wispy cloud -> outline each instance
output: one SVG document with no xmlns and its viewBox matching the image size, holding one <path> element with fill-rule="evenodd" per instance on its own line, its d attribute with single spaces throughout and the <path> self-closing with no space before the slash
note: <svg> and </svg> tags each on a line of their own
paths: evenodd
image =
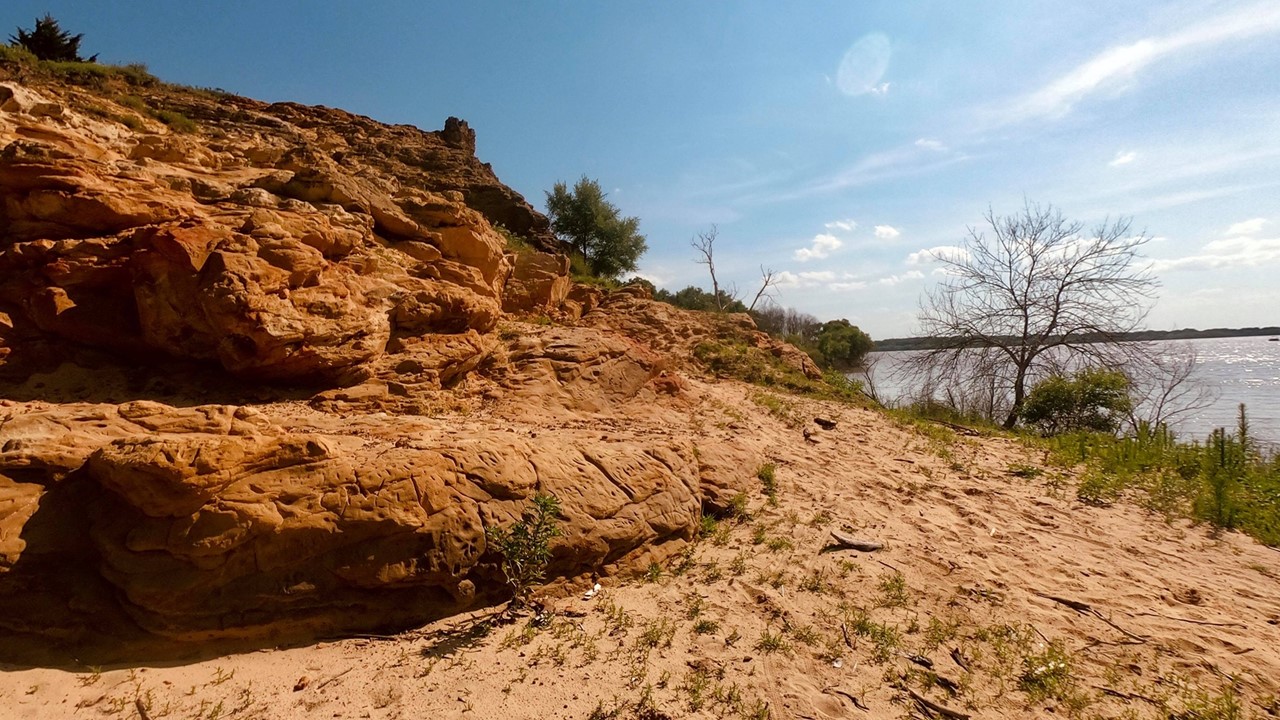
<svg viewBox="0 0 1280 720">
<path fill-rule="evenodd" d="M 1076 104 L 1095 93 L 1122 90 L 1144 69 L 1162 59 L 1183 52 L 1280 31 L 1280 4 L 1269 1 L 1249 5 L 1202 20 L 1180 31 L 1141 39 L 1131 43 L 1107 48 L 1036 91 L 1017 98 L 998 110 L 992 117 L 996 124 L 1061 117 L 1069 112 Z"/>
<path fill-rule="evenodd" d="M 867 92 L 873 95 L 880 96 L 887 95 L 891 86 L 891 82 L 884 82 L 868 89 Z"/>
<path fill-rule="evenodd" d="M 1232 224 L 1226 231 L 1226 236 L 1237 236 L 1242 235 L 1251 236 L 1259 234 L 1267 222 L 1266 218 L 1255 218 Z"/>
<path fill-rule="evenodd" d="M 915 270 L 911 270 L 899 275 L 896 274 L 878 279 L 877 281 L 880 285 L 887 286 L 893 286 L 905 282 L 913 280 L 919 280 L 925 277 L 922 272 Z"/>
<path fill-rule="evenodd" d="M 919 138 L 914 142 L 914 146 L 924 149 L 932 150 L 941 152 L 946 150 L 947 148 L 945 144 L 938 140 L 929 138 Z"/>
<path fill-rule="evenodd" d="M 889 225 L 876 225 L 874 229 L 874 234 L 876 238 L 884 240 L 893 240 L 897 238 L 901 235 L 901 231 Z"/>
<path fill-rule="evenodd" d="M 824 224 L 824 228 L 835 231 L 851 232 L 857 228 L 858 224 L 857 222 L 851 219 L 845 219 L 829 222 Z"/>
<path fill-rule="evenodd" d="M 793 256 L 796 261 L 805 262 L 815 259 L 826 259 L 831 252 L 841 247 L 844 243 L 833 234 L 823 233 L 814 236 L 809 247 L 801 248 L 795 251 Z"/>
<path fill-rule="evenodd" d="M 968 253 L 963 247 L 951 245 L 941 245 L 910 253 L 906 259 L 906 264 L 912 266 L 932 264 L 940 259 L 960 259 L 968 257 Z"/>
<path fill-rule="evenodd" d="M 1280 264 L 1280 237 L 1260 237 L 1267 220 L 1261 217 L 1231 225 L 1224 237 L 1205 243 L 1196 254 L 1177 258 L 1159 259 L 1152 263 L 1152 271 L 1159 272 L 1216 270 L 1234 268 L 1257 267 L 1267 265 Z"/>
<path fill-rule="evenodd" d="M 1137 153 L 1134 151 L 1119 151 L 1116 155 L 1108 164 L 1111 167 L 1116 167 L 1128 164 L 1134 161 L 1137 157 Z"/>
</svg>

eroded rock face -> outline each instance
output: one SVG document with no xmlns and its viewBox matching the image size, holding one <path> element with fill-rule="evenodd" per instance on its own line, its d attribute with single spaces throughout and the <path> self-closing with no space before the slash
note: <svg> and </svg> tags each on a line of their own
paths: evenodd
<svg viewBox="0 0 1280 720">
<path fill-rule="evenodd" d="M 760 460 L 747 443 L 696 449 L 684 431 L 688 384 L 679 372 L 694 344 L 724 334 L 784 353 L 745 318 L 699 318 L 628 289 L 610 294 L 570 283 L 563 255 L 508 252 L 494 222 L 556 250 L 543 218 L 474 158 L 475 132 L 454 118 L 438 133 L 382 124 L 341 111 L 160 88 L 143 99 L 197 120 L 199 132 L 184 136 L 140 115 L 127 125 L 109 118 L 133 113 L 105 92 L 86 101 L 85 91 L 5 82 L 0 67 L 0 608 L 0 629 L 78 646 L 92 638 L 279 639 L 303 633 L 339 633 L 419 622 L 504 596 L 506 589 L 484 530 L 516 521 L 536 491 L 555 493 L 563 505 L 564 535 L 554 544 L 553 577 L 619 572 L 665 558 L 685 547 L 703 511 L 723 511 L 748 487 Z"/>
<path fill-rule="evenodd" d="M 219 114 L 184 94 L 169 98 L 218 126 L 220 141 L 203 143 L 189 136 L 127 131 L 114 123 L 67 110 L 52 118 L 34 111 L 50 101 L 40 92 L 10 83 L 0 116 L 0 310 L 64 341 L 142 356 L 160 354 L 214 362 L 244 378 L 305 382 L 360 378 L 359 366 L 381 355 L 394 336 L 488 332 L 499 319 L 511 270 L 502 238 L 465 198 L 490 187 L 513 208 L 504 215 L 493 198 L 486 205 L 492 215 L 538 233 L 546 222 L 474 159 L 474 140 L 465 124 L 454 120 L 443 134 L 386 126 L 338 111 L 290 105 L 267 106 L 246 101 Z M 562 260 L 531 252 L 512 289 L 516 304 L 553 306 L 563 299 L 568 279 L 545 276 Z M 507 216 L 528 211 L 520 223 Z"/>
<path fill-rule="evenodd" d="M 361 435 L 291 432 L 254 410 L 225 406 L 174 408 L 150 401 L 80 408 L 76 417 L 57 407 L 41 412 L 0 412 L 7 439 L 0 456 L 0 597 L 18 600 L 39 568 L 34 558 L 50 566 L 74 557 L 72 565 L 95 573 L 80 580 L 89 589 L 100 577 L 114 590 L 120 609 L 148 632 L 180 640 L 351 630 L 441 616 L 502 595 L 501 576 L 486 545 L 485 528 L 515 522 L 535 492 L 549 492 L 561 499 L 564 535 L 554 543 L 554 574 L 611 573 L 676 552 L 691 538 L 704 504 L 742 490 L 748 481 L 746 449 L 696 453 L 687 441 L 631 437 L 607 440 L 588 430 L 531 437 L 515 431 L 452 430 L 441 423 L 407 421 L 373 424 Z M 87 527 L 89 538 L 30 537 L 24 530 L 38 514 L 57 514 L 66 525 Z M 40 495 L 59 488 L 80 498 L 77 506 L 40 505 Z M 40 617 L 5 617 L 0 622 L 15 630 L 42 632 Z M 86 609 L 61 605 L 63 613 L 77 617 Z"/>
</svg>

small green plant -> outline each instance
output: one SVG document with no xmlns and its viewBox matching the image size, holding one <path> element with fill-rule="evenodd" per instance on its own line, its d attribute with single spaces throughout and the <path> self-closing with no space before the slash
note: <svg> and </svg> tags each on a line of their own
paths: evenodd
<svg viewBox="0 0 1280 720">
<path fill-rule="evenodd" d="M 764 491 L 769 500 L 771 505 L 776 505 L 777 497 L 776 464 L 769 462 L 761 465 L 757 471 L 757 477 L 762 483 Z"/>
<path fill-rule="evenodd" d="M 740 519 L 747 519 L 750 515 L 748 508 L 748 498 L 745 492 L 739 492 L 730 499 L 728 515 L 733 518 Z"/>
<path fill-rule="evenodd" d="M 706 618 L 698 620 L 693 627 L 694 634 L 712 634 L 718 631 L 720 627 L 719 622 Z"/>
<path fill-rule="evenodd" d="M 675 624 L 667 618 L 663 617 L 646 623 L 636 641 L 637 645 L 642 648 L 662 648 L 671 646 L 676 628 Z"/>
<path fill-rule="evenodd" d="M 655 561 L 650 563 L 646 570 L 645 575 L 646 580 L 651 583 L 656 583 L 660 581 L 664 574 L 664 569 L 662 565 Z"/>
<path fill-rule="evenodd" d="M 1047 645 L 1042 651 L 1024 656 L 1019 681 L 1019 687 L 1032 701 L 1037 702 L 1052 698 L 1061 700 L 1071 694 L 1074 683 L 1071 660 L 1060 645 L 1056 644 Z"/>
<path fill-rule="evenodd" d="M 766 543 L 766 547 L 772 552 L 779 552 L 785 550 L 791 550 L 795 548 L 791 540 L 785 537 L 778 536 L 769 539 Z"/>
<path fill-rule="evenodd" d="M 782 653 L 790 652 L 790 644 L 786 639 L 784 633 L 780 631 L 776 632 L 771 632 L 765 628 L 756 644 L 755 649 L 765 654 Z"/>
<path fill-rule="evenodd" d="M 562 534 L 559 523 L 560 503 L 554 495 L 539 493 L 534 496 L 531 508 L 526 511 L 522 519 L 508 528 L 491 527 L 486 529 L 487 540 L 502 557 L 502 570 L 513 593 L 513 606 L 518 607 L 526 602 L 533 586 L 543 580 L 551 552 L 550 541 Z"/>
<path fill-rule="evenodd" d="M 899 607 L 907 607 L 911 602 L 910 594 L 903 575 L 899 571 L 882 575 L 879 584 L 879 597 L 877 601 L 877 606 L 886 608 Z"/>
<path fill-rule="evenodd" d="M 700 519 L 698 533 L 699 537 L 705 539 L 715 535 L 719 527 L 720 523 L 714 516 L 708 515 L 703 515 Z"/>
</svg>

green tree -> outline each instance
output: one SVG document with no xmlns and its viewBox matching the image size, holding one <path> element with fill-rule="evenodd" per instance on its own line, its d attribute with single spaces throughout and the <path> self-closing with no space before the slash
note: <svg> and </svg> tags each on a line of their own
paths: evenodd
<svg viewBox="0 0 1280 720">
<path fill-rule="evenodd" d="M 866 356 L 873 348 L 874 344 L 870 336 L 844 318 L 824 323 L 817 334 L 816 345 L 826 364 L 835 370 L 849 370 L 862 366 Z"/>
<path fill-rule="evenodd" d="M 550 218 L 553 232 L 571 247 L 574 254 L 581 257 L 592 274 L 605 278 L 616 278 L 623 273 L 636 271 L 640 258 L 647 249 L 646 238 L 638 232 L 639 220 L 634 217 L 621 217 L 619 209 L 608 201 L 598 182 L 583 176 L 570 191 L 565 182 L 557 182 L 546 195 L 547 214 Z"/>
<path fill-rule="evenodd" d="M 1128 380 L 1124 374 L 1116 371 L 1100 369 L 1084 369 L 1069 377 L 1053 375 L 1035 384 L 1022 405 L 1020 415 L 1022 421 L 1048 435 L 1077 431 L 1114 432 L 1131 408 Z"/>
<path fill-rule="evenodd" d="M 79 56 L 79 46 L 84 34 L 73 35 L 61 29 L 57 21 L 51 15 L 47 14 L 42 18 L 37 19 L 34 28 L 29 31 L 18 27 L 16 35 L 10 36 L 10 45 L 14 47 L 22 47 L 41 60 L 80 62 L 96 62 L 97 54 L 85 60 Z"/>
</svg>

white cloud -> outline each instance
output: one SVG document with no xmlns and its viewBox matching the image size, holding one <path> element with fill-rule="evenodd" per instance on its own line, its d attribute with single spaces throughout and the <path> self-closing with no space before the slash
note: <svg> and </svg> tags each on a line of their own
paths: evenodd
<svg viewBox="0 0 1280 720">
<path fill-rule="evenodd" d="M 775 277 L 776 285 L 780 287 L 794 287 L 799 285 L 800 280 L 797 275 L 789 271 L 779 271 Z"/>
<path fill-rule="evenodd" d="M 836 279 L 836 274 L 831 271 L 813 271 L 809 272 L 803 272 L 799 273 L 799 277 L 804 280 L 819 282 L 829 282 Z"/>
<path fill-rule="evenodd" d="M 893 275 L 881 278 L 876 281 L 883 286 L 893 286 L 911 280 L 918 280 L 924 278 L 924 274 L 916 270 L 911 270 L 901 275 Z"/>
<path fill-rule="evenodd" d="M 864 289 L 867 285 L 867 283 L 863 281 L 853 281 L 849 282 L 844 282 L 832 283 L 828 285 L 828 289 L 839 292 Z"/>
<path fill-rule="evenodd" d="M 858 226 L 857 222 L 851 219 L 843 219 L 825 223 L 824 227 L 829 230 L 836 231 L 852 232 Z"/>
<path fill-rule="evenodd" d="M 1225 237 L 1205 243 L 1197 254 L 1178 258 L 1155 260 L 1150 267 L 1156 272 L 1214 270 L 1280 264 L 1280 237 L 1257 237 L 1267 221 L 1261 217 L 1234 224 L 1228 229 Z"/>
<path fill-rule="evenodd" d="M 1111 167 L 1116 167 L 1130 163 L 1137 158 L 1137 153 L 1133 151 L 1119 151 L 1116 155 L 1108 164 Z"/>
<path fill-rule="evenodd" d="M 874 233 L 877 238 L 885 240 L 891 240 L 895 239 L 901 235 L 901 231 L 889 225 L 877 225 L 874 229 Z"/>
<path fill-rule="evenodd" d="M 906 265 L 927 265 L 942 259 L 962 259 L 968 257 L 968 253 L 963 247 L 948 245 L 943 245 L 917 251 L 909 254 L 906 259 Z"/>
<path fill-rule="evenodd" d="M 1044 118 L 1058 118 L 1069 112 L 1075 104 L 1096 92 L 1107 90 L 1121 90 L 1143 69 L 1162 58 L 1182 51 L 1239 40 L 1280 30 L 1280 5 L 1273 2 L 1261 2 L 1200 21 L 1181 31 L 1141 39 L 1131 43 L 1107 48 L 1043 87 L 1014 101 L 1000 112 L 1000 120 L 1005 122 Z"/>
<path fill-rule="evenodd" d="M 1236 223 L 1230 226 L 1226 232 L 1226 236 L 1235 236 L 1242 235 L 1251 236 L 1259 234 L 1263 227 L 1268 221 L 1264 218 L 1255 218 L 1248 220 Z"/>
<path fill-rule="evenodd" d="M 793 257 L 796 261 L 804 262 L 814 259 L 826 259 L 831 252 L 841 247 L 844 243 L 834 235 L 825 233 L 816 235 L 811 242 L 811 246 L 796 250 Z"/>
<path fill-rule="evenodd" d="M 946 151 L 947 147 L 942 142 L 935 139 L 925 138 L 919 138 L 914 143 L 915 146 L 924 149 L 936 151 Z"/>
<path fill-rule="evenodd" d="M 891 86 L 890 82 L 885 82 L 868 89 L 868 93 L 878 96 L 883 96 L 887 94 Z"/>
</svg>

